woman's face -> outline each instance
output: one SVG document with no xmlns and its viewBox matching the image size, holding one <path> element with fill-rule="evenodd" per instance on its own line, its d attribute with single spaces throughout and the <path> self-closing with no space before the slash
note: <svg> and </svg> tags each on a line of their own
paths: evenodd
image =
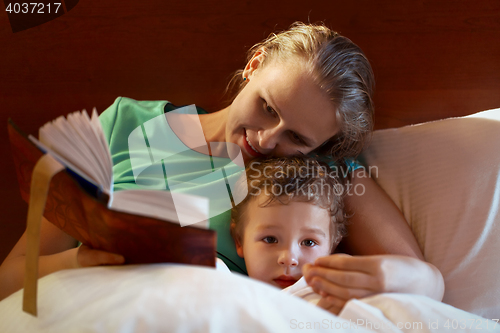
<svg viewBox="0 0 500 333">
<path fill-rule="evenodd" d="M 338 132 L 340 126 L 337 122 L 335 107 L 328 97 L 313 80 L 312 76 L 307 70 L 305 65 L 298 59 L 291 60 L 285 63 L 271 61 L 259 67 L 265 56 L 261 53 L 252 58 L 245 69 L 243 75 L 249 81 L 230 106 L 226 128 L 226 141 L 238 144 L 242 151 L 245 163 L 256 157 L 269 156 L 288 156 L 302 153 L 307 154 L 321 145 Z"/>
</svg>

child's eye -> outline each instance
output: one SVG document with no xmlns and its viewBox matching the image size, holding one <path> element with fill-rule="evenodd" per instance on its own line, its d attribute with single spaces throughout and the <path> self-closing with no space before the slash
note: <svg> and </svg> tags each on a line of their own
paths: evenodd
<svg viewBox="0 0 500 333">
<path fill-rule="evenodd" d="M 265 243 L 271 244 L 273 243 L 277 243 L 277 239 L 275 237 L 271 236 L 267 236 L 262 239 Z"/>
<path fill-rule="evenodd" d="M 306 246 L 307 247 L 312 247 L 318 244 L 313 240 L 307 239 L 309 240 L 306 240 L 302 241 L 302 245 Z"/>
</svg>

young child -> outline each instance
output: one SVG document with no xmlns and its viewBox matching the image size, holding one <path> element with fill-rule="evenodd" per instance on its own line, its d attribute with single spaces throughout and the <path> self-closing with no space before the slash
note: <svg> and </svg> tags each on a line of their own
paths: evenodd
<svg viewBox="0 0 500 333">
<path fill-rule="evenodd" d="M 235 242 L 238 255 L 245 259 L 248 276 L 281 288 L 286 288 L 296 283 L 303 276 L 302 269 L 305 264 L 312 263 L 318 258 L 331 254 L 345 234 L 346 220 L 343 207 L 343 185 L 327 165 L 315 159 L 303 156 L 288 158 L 278 158 L 254 161 L 247 168 L 248 195 L 245 200 L 232 210 L 231 220 L 231 232 Z"/>
</svg>

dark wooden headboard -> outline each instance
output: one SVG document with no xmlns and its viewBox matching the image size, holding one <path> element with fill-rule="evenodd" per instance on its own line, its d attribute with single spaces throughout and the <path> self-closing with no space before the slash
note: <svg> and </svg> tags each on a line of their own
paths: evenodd
<svg viewBox="0 0 500 333">
<path fill-rule="evenodd" d="M 232 72 L 244 66 L 246 50 L 273 32 L 287 28 L 293 21 L 322 22 L 355 41 L 365 51 L 373 66 L 377 82 L 375 98 L 376 112 L 376 128 L 395 127 L 453 116 L 460 116 L 500 106 L 500 2 L 496 0 L 429 1 L 403 0 L 316 1 L 311 4 L 304 0 L 272 1 L 194 1 L 65 0 L 65 14 L 46 23 L 14 33 L 6 11 L 0 14 L 0 112 L 5 125 L 0 142 L 4 162 L 0 167 L 5 180 L 0 188 L 2 219 L 0 223 L 0 262 L 23 231 L 27 205 L 21 200 L 7 139 L 7 118 L 11 117 L 26 131 L 35 134 L 42 124 L 58 116 L 76 110 L 95 107 L 102 112 L 118 95 L 138 99 L 167 99 L 177 104 L 197 104 L 212 112 L 224 106 L 224 89 Z"/>
</svg>

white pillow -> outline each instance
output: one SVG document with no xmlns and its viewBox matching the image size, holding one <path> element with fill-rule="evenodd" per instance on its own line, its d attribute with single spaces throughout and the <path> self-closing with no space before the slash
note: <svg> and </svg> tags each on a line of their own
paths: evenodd
<svg viewBox="0 0 500 333">
<path fill-rule="evenodd" d="M 500 108 L 465 117 L 448 119 L 400 128 L 375 131 L 371 144 L 363 156 L 367 164 L 378 168 L 378 174 L 372 170 L 375 180 L 388 194 L 403 213 L 410 226 L 427 261 L 435 265 L 443 274 L 446 288 L 443 302 L 487 318 L 497 318 L 500 311 L 500 213 Z"/>
</svg>

